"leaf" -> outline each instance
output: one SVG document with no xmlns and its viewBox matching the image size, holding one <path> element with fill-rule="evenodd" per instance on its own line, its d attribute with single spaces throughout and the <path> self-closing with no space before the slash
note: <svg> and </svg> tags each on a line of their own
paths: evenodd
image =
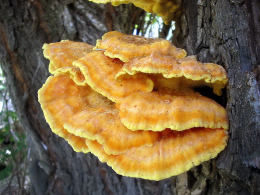
<svg viewBox="0 0 260 195">
<path fill-rule="evenodd" d="M 9 164 L 8 166 L 1 171 L 0 172 L 0 180 L 2 180 L 6 178 L 11 174 L 12 170 L 12 164 Z"/>
</svg>

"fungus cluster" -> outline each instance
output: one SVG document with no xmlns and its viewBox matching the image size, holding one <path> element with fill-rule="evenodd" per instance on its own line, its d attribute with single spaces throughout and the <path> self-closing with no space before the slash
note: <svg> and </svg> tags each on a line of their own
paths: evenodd
<svg viewBox="0 0 260 195">
<path fill-rule="evenodd" d="M 54 133 L 67 140 L 76 152 L 90 152 L 97 156 L 101 162 L 106 162 L 117 173 L 126 176 L 155 180 L 159 180 L 182 173 L 199 164 L 214 157 L 225 148 L 227 140 L 228 119 L 225 109 L 213 100 L 203 96 L 194 91 L 194 87 L 206 85 L 212 87 L 214 93 L 220 95 L 228 80 L 224 69 L 220 66 L 215 64 L 198 62 L 194 56 L 186 56 L 186 52 L 172 45 L 168 41 L 161 39 L 150 39 L 138 36 L 128 35 L 113 31 L 105 34 L 97 43 L 95 47 L 84 43 L 69 41 L 64 41 L 43 45 L 44 56 L 50 60 L 49 71 L 54 75 L 49 77 L 37 94 L 46 119 Z"/>
<path fill-rule="evenodd" d="M 161 17 L 166 24 L 169 24 L 170 22 L 174 17 L 174 16 L 178 14 L 181 4 L 182 0 L 89 0 L 96 3 L 100 3 L 104 4 L 106 3 L 110 3 L 114 6 L 117 6 L 123 4 L 127 4 L 131 3 L 140 8 L 150 13 L 154 13 Z"/>
</svg>

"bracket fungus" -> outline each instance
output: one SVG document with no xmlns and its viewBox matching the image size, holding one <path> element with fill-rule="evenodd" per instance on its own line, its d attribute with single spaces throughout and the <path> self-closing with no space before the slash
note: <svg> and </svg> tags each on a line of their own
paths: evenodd
<svg viewBox="0 0 260 195">
<path fill-rule="evenodd" d="M 213 88 L 214 93 L 221 96 L 221 91 L 226 85 L 228 80 L 224 68 L 216 64 L 210 63 L 204 63 L 198 62 L 194 56 L 184 57 L 180 59 L 165 55 L 161 55 L 157 53 L 151 53 L 151 55 L 139 58 L 135 58 L 129 62 L 125 63 L 123 67 L 116 76 L 116 78 L 121 78 L 128 74 L 130 75 L 134 75 L 138 73 L 156 74 L 160 74 L 163 78 L 167 78 L 168 81 L 171 81 L 171 87 L 173 84 L 176 88 L 176 85 L 180 86 L 193 87 L 205 85 Z"/>
<path fill-rule="evenodd" d="M 153 180 L 160 180 L 183 173 L 193 167 L 198 165 L 202 162 L 215 157 L 221 151 L 225 148 L 227 139 L 227 132 L 222 129 L 211 129 L 200 128 L 196 129 L 191 129 L 179 132 L 174 132 L 166 130 L 160 133 L 160 138 L 151 146 L 143 146 L 136 148 L 130 149 L 125 153 L 117 155 L 108 155 L 103 149 L 102 145 L 95 141 L 86 140 L 86 143 L 92 153 L 98 157 L 101 162 L 105 162 L 110 166 L 118 173 L 124 176 L 128 176 Z"/>
<path fill-rule="evenodd" d="M 39 101 L 46 119 L 54 133 L 67 140 L 76 152 L 90 152 L 96 155 L 101 161 L 105 162 L 119 174 L 126 176 L 155 180 L 159 180 L 176 175 L 188 170 L 192 167 L 217 156 L 225 147 L 228 139 L 228 121 L 227 114 L 224 108 L 213 100 L 194 91 L 193 87 L 199 85 L 212 87 L 215 93 L 220 93 L 227 83 L 226 71 L 221 66 L 211 63 L 201 63 L 191 56 L 186 57 L 186 52 L 161 39 L 149 39 L 137 36 L 127 35 L 113 31 L 104 35 L 102 40 L 98 40 L 95 47 L 91 46 L 70 41 L 63 41 L 51 44 L 44 44 L 44 56 L 50 60 L 50 72 L 54 75 L 49 77 L 38 93 Z M 94 49 L 103 49 L 98 52 Z"/>
<path fill-rule="evenodd" d="M 70 80 L 66 75 L 59 75 L 55 77 L 50 76 L 46 82 L 43 86 L 38 92 L 38 97 L 46 119 L 50 126 L 53 132 L 68 141 L 68 143 L 72 146 L 75 151 L 79 152 L 83 152 L 87 153 L 89 150 L 85 143 L 85 139 L 74 135 L 65 130 L 63 126 L 64 121 L 66 121 L 66 118 L 72 115 L 73 111 L 68 105 L 76 103 L 78 109 L 80 106 L 77 99 L 70 98 L 70 95 L 74 93 L 75 89 L 71 87 L 68 90 L 64 89 L 64 85 L 70 86 L 72 82 Z"/>
<path fill-rule="evenodd" d="M 112 31 L 103 35 L 102 39 L 97 41 L 95 49 L 100 49 L 105 50 L 104 54 L 111 58 L 117 58 L 124 62 L 127 62 L 137 57 L 144 57 L 150 54 L 155 52 L 161 55 L 168 55 L 172 56 L 176 58 L 182 58 L 186 56 L 186 51 L 182 49 L 177 48 L 168 41 L 163 39 L 157 38 L 146 38 L 141 36 L 131 35 L 127 35 L 116 31 Z"/>
<path fill-rule="evenodd" d="M 67 40 L 63 40 L 63 41 L 56 43 L 44 44 L 43 47 L 44 52 L 43 50 L 44 57 L 50 60 L 49 71 L 51 74 L 55 74 L 55 72 L 58 72 L 63 67 L 72 67 L 72 62 L 84 56 L 85 54 L 90 52 L 93 48 L 94 47 L 86 43 L 80 42 L 76 42 Z"/>
<path fill-rule="evenodd" d="M 127 4 L 131 3 L 147 12 L 154 13 L 162 17 L 163 21 L 168 25 L 173 18 L 178 12 L 181 4 L 181 0 L 89 0 L 96 3 L 110 3 L 114 6 L 117 6 L 121 4 Z"/>
<path fill-rule="evenodd" d="M 133 77 L 126 77 L 120 80 L 121 81 L 116 81 L 115 76 L 121 69 L 123 65 L 123 62 L 117 59 L 112 59 L 104 55 L 102 51 L 94 51 L 87 54 L 83 57 L 73 63 L 74 66 L 79 68 L 84 76 L 88 85 L 92 87 L 92 89 L 105 96 L 111 100 L 111 101 L 116 102 L 130 94 L 135 92 L 142 91 L 148 92 L 152 91 L 153 87 L 153 83 L 151 79 L 144 75 L 138 75 L 138 74 Z"/>
<path fill-rule="evenodd" d="M 214 101 L 197 93 L 192 92 L 190 93 L 183 93 L 177 92 L 169 94 L 157 92 L 147 93 L 140 93 L 133 93 L 122 100 L 118 105 L 121 121 L 126 127 L 132 130 L 136 130 L 141 129 L 145 130 L 162 131 L 167 128 L 178 131 L 180 131 L 196 127 L 213 128 L 211 129 L 219 128 L 228 129 L 227 117 L 225 109 Z"/>
</svg>

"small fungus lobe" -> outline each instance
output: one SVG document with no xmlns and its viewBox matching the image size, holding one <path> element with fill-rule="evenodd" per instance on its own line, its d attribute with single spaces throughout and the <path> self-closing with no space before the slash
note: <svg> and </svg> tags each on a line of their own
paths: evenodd
<svg viewBox="0 0 260 195">
<path fill-rule="evenodd" d="M 198 62 L 194 56 L 185 57 L 181 59 L 177 59 L 170 56 L 165 56 L 153 53 L 150 55 L 145 57 L 139 58 L 135 58 L 129 62 L 125 63 L 123 67 L 116 76 L 116 78 L 121 78 L 128 74 L 130 75 L 134 75 L 140 72 L 150 74 L 160 74 L 169 81 L 172 81 L 171 85 L 177 82 L 179 86 L 193 87 L 202 86 L 206 86 L 213 87 L 213 91 L 218 95 L 221 95 L 221 90 L 224 88 L 228 81 L 226 72 L 223 67 L 216 64 L 210 63 L 204 63 Z"/>
<path fill-rule="evenodd" d="M 52 74 L 59 71 L 61 68 L 66 67 L 72 67 L 72 62 L 82 57 L 93 49 L 93 46 L 86 43 L 80 42 L 76 42 L 67 40 L 63 40 L 63 41 L 55 43 L 45 44 L 43 46 L 43 51 L 44 57 L 50 60 L 49 71 Z"/>
<path fill-rule="evenodd" d="M 160 139 L 155 142 L 152 146 L 142 146 L 128 150 L 126 153 L 118 155 L 109 155 L 105 153 L 101 145 L 94 141 L 86 140 L 86 143 L 92 153 L 98 157 L 101 162 L 105 162 L 115 170 L 119 174 L 126 176 L 155 180 L 161 180 L 171 176 L 180 174 L 188 170 L 192 167 L 198 165 L 202 162 L 215 157 L 221 151 L 225 148 L 227 140 L 227 132 L 222 129 L 211 129 L 197 128 L 179 132 L 174 132 L 166 130 L 160 133 Z"/>
<path fill-rule="evenodd" d="M 155 92 L 149 93 L 143 93 L 133 93 L 122 100 L 118 106 L 121 120 L 126 127 L 132 130 L 136 130 L 141 129 L 145 130 L 162 131 L 167 128 L 178 131 L 180 131 L 196 127 L 213 128 L 211 129 L 219 128 L 228 129 L 227 116 L 225 109 L 214 101 L 197 93 L 186 94 L 184 93 L 176 92 L 172 94 L 167 94 Z"/>
<path fill-rule="evenodd" d="M 72 83 L 68 76 L 64 75 L 59 75 L 57 76 L 50 76 L 46 82 L 43 86 L 38 92 L 38 97 L 47 122 L 48 122 L 53 132 L 68 141 L 68 143 L 72 146 L 75 151 L 82 152 L 88 152 L 88 148 L 85 144 L 85 139 L 76 136 L 70 133 L 64 129 L 63 125 L 66 120 L 69 116 L 73 115 L 74 111 L 72 110 L 70 105 L 74 105 L 75 109 L 80 109 L 81 105 L 79 104 L 81 103 L 78 98 L 71 98 L 70 95 L 76 92 L 74 87 L 70 85 Z M 65 85 L 70 86 L 68 89 L 63 88 Z M 84 89 L 84 93 L 86 93 L 85 91 Z"/>
<path fill-rule="evenodd" d="M 123 62 L 117 59 L 112 59 L 104 55 L 102 51 L 93 51 L 73 63 L 75 67 L 79 68 L 86 79 L 87 84 L 92 87 L 92 89 L 105 96 L 112 101 L 116 102 L 130 94 L 135 92 L 142 91 L 148 92 L 152 91 L 153 87 L 153 83 L 151 79 L 150 79 L 145 75 L 136 75 L 132 77 L 126 77 L 120 80 L 116 80 L 115 76 L 121 69 L 123 65 Z"/>
<path fill-rule="evenodd" d="M 96 49 L 101 49 L 105 50 L 104 54 L 111 58 L 119 58 L 122 62 L 127 62 L 134 58 L 139 57 L 143 57 L 148 55 L 152 53 L 158 53 L 162 55 L 168 55 L 172 56 L 176 58 L 182 58 L 186 56 L 186 51 L 182 49 L 177 48 L 168 41 L 163 39 L 155 38 L 145 38 L 141 36 L 131 35 L 127 35 L 116 31 L 112 31 L 103 35 L 101 40 L 97 40 Z"/>
</svg>

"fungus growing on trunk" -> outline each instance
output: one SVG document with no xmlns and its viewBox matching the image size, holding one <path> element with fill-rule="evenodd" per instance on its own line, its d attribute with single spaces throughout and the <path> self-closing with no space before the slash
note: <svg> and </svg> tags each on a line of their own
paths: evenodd
<svg viewBox="0 0 260 195">
<path fill-rule="evenodd" d="M 50 76 L 38 93 L 40 103 L 46 119 L 53 132 L 67 140 L 76 152 L 91 152 L 114 169 L 117 173 L 126 176 L 155 180 L 159 180 L 182 173 L 199 164 L 214 157 L 225 148 L 228 136 L 227 134 L 228 124 L 227 114 L 224 108 L 213 100 L 203 96 L 191 88 L 200 85 L 206 85 L 213 87 L 214 91 L 220 94 L 221 89 L 227 84 L 227 78 L 225 70 L 220 65 L 199 62 L 193 57 L 186 57 L 186 52 L 173 46 L 167 41 L 160 39 L 148 39 L 137 36 L 125 35 L 118 32 L 111 32 L 104 35 L 102 41 L 97 41 L 96 47 L 105 51 L 95 51 L 85 50 L 88 46 L 69 41 L 50 44 L 45 44 L 44 49 L 45 56 L 50 60 L 51 72 L 55 76 Z"/>
<path fill-rule="evenodd" d="M 88 86 L 79 86 L 69 78 L 67 74 L 60 74 L 49 77 L 43 87 L 39 91 L 39 99 L 46 119 L 54 133 L 66 139 L 70 143 L 71 139 L 70 134 L 73 134 L 73 140 L 75 136 L 82 139 L 85 145 L 85 139 L 97 140 L 101 145 L 102 143 L 107 153 L 112 154 L 118 154 L 123 152 L 132 147 L 135 147 L 143 145 L 151 145 L 158 136 L 156 133 L 148 131 L 135 132 L 130 130 L 123 126 L 119 119 L 118 112 L 115 108 L 113 103 L 103 96 L 95 92 Z M 78 147 L 73 144 L 73 149 L 78 150 Z"/>
<path fill-rule="evenodd" d="M 101 162 L 105 162 L 110 166 L 118 173 L 124 176 L 134 177 L 153 180 L 161 180 L 176 175 L 180 174 L 201 163 L 217 156 L 217 154 L 225 148 L 228 136 L 226 131 L 222 129 L 213 129 L 200 128 L 196 129 L 191 129 L 179 132 L 166 130 L 160 133 L 160 138 L 151 146 L 140 146 L 140 147 L 131 149 L 124 153 L 119 155 L 109 155 L 105 153 L 101 145 L 95 141 L 86 140 L 86 143 L 92 153 L 98 157 Z"/>
<path fill-rule="evenodd" d="M 49 69 L 50 74 L 55 74 L 55 72 L 58 72 L 63 69 L 61 68 L 72 67 L 73 60 L 74 61 L 82 57 L 93 49 L 93 46 L 86 43 L 80 42 L 76 42 L 67 40 L 63 40 L 63 41 L 55 43 L 45 44 L 43 46 L 43 50 L 44 57 L 50 60 Z"/>
<path fill-rule="evenodd" d="M 116 31 L 112 31 L 103 35 L 101 40 L 97 40 L 96 44 L 95 49 L 100 49 L 105 50 L 104 54 L 111 58 L 118 58 L 124 62 L 128 62 L 134 58 L 140 57 L 144 57 L 149 55 L 152 53 L 157 53 L 160 55 L 169 55 L 175 58 L 182 58 L 186 56 L 186 51 L 182 49 L 177 48 L 168 41 L 163 39 L 157 38 L 147 38 L 139 36 L 131 35 L 127 35 Z"/>
<path fill-rule="evenodd" d="M 190 56 L 179 59 L 172 57 L 174 56 L 162 55 L 154 52 L 147 56 L 139 58 L 135 58 L 129 62 L 125 63 L 123 67 L 116 76 L 116 78 L 121 78 L 127 75 L 134 75 L 138 73 L 157 74 L 161 74 L 163 78 L 172 79 L 170 84 L 176 86 L 176 85 L 188 87 L 195 87 L 204 85 L 206 86 L 213 87 L 213 91 L 218 95 L 221 95 L 221 90 L 224 88 L 228 81 L 226 72 L 223 67 L 216 64 L 210 63 L 202 63 L 196 60 L 195 56 Z"/>
<path fill-rule="evenodd" d="M 127 4 L 131 3 L 147 12 L 154 13 L 162 17 L 163 21 L 167 24 L 171 23 L 170 22 L 178 12 L 181 4 L 181 0 L 89 0 L 96 3 L 110 3 L 114 6 L 117 6 L 121 4 Z"/>
<path fill-rule="evenodd" d="M 189 90 L 185 92 L 175 92 L 167 93 L 157 92 L 147 93 L 141 92 L 132 94 L 123 99 L 118 105 L 119 113 L 121 121 L 128 129 L 135 130 L 141 129 L 145 130 L 162 131 L 167 128 L 178 131 L 180 131 L 196 127 L 213 128 L 211 129 L 219 128 L 228 129 L 227 114 L 223 107 L 212 100 Z"/>
<path fill-rule="evenodd" d="M 103 51 L 94 51 L 87 54 L 83 57 L 73 63 L 74 66 L 80 69 L 85 78 L 88 85 L 92 87 L 92 89 L 105 96 L 109 99 L 114 102 L 118 102 L 120 99 L 125 97 L 132 93 L 140 91 L 148 92 L 152 91 L 153 87 L 153 82 L 148 76 L 144 75 L 136 75 L 132 77 L 127 76 L 122 79 L 118 80 L 115 79 L 116 74 L 122 69 L 123 62 L 117 59 L 113 59 L 108 57 L 103 54 Z"/>
<path fill-rule="evenodd" d="M 66 75 L 59 75 L 54 77 L 52 76 L 49 77 L 43 86 L 38 92 L 38 98 L 42 108 L 45 118 L 53 132 L 68 141 L 68 143 L 72 146 L 75 151 L 79 152 L 83 152 L 87 153 L 89 151 L 87 146 L 85 144 L 85 139 L 74 135 L 65 130 L 63 126 L 64 122 L 75 112 L 68 106 L 73 104 L 75 104 L 76 109 L 80 109 L 82 101 L 78 98 L 71 98 L 70 95 L 76 93 L 75 88 L 71 87 L 73 81 L 69 79 L 70 78 Z M 81 91 L 82 93 L 86 93 L 89 91 L 89 87 L 87 85 L 86 89 Z M 70 88 L 65 89 L 64 86 L 70 86 Z"/>
</svg>

